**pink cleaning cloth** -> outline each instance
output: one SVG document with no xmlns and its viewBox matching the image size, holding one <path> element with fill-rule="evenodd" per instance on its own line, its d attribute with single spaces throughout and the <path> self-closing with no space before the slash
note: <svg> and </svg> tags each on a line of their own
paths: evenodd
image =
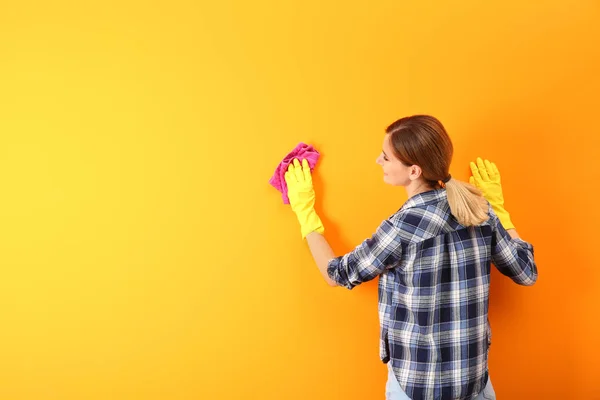
<svg viewBox="0 0 600 400">
<path fill-rule="evenodd" d="M 303 159 L 307 160 L 312 173 L 320 155 L 319 152 L 312 146 L 301 142 L 287 155 L 285 157 L 277 167 L 274 174 L 269 181 L 270 184 L 282 193 L 283 203 L 285 204 L 289 204 L 289 198 L 287 194 L 287 185 L 285 181 L 284 175 L 293 159 L 297 158 L 301 163 Z"/>
</svg>

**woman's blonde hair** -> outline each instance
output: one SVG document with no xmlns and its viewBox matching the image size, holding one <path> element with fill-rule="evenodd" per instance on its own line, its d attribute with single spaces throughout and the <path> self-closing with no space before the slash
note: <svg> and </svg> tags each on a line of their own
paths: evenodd
<svg viewBox="0 0 600 400">
<path fill-rule="evenodd" d="M 421 168 L 423 178 L 434 189 L 445 188 L 451 212 L 461 225 L 468 226 L 478 225 L 488 220 L 488 204 L 479 189 L 468 183 L 457 180 L 450 176 L 449 169 L 453 153 L 453 146 L 450 138 L 440 121 L 430 115 L 414 115 L 399 119 L 390 125 L 385 131 L 390 137 L 395 156 L 404 164 L 408 166 L 417 165 Z"/>
</svg>

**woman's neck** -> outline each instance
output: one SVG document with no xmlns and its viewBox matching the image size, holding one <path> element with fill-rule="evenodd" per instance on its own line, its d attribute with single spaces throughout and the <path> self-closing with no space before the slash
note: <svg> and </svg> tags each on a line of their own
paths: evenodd
<svg viewBox="0 0 600 400">
<path fill-rule="evenodd" d="M 417 182 L 413 181 L 411 184 L 405 187 L 408 199 L 418 194 L 433 190 L 433 188 L 425 183 L 423 182 Z"/>
</svg>

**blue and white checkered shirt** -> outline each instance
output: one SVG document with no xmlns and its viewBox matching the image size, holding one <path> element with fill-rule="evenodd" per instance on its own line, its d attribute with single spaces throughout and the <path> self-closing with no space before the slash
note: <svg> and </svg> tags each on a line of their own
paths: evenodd
<svg viewBox="0 0 600 400">
<path fill-rule="evenodd" d="M 490 219 L 479 226 L 464 227 L 451 215 L 445 189 L 436 189 L 413 196 L 393 215 L 382 223 L 372 237 L 364 241 L 348 254 L 331 260 L 328 266 L 328 273 L 332 280 L 349 289 L 379 276 L 380 357 L 384 363 L 391 362 L 394 373 L 401 387 L 411 399 L 472 399 L 485 388 L 488 377 L 488 352 L 491 336 L 488 320 L 488 306 L 491 262 L 502 273 L 520 285 L 533 285 L 538 277 L 532 246 L 523 240 L 510 238 L 490 206 Z"/>
</svg>

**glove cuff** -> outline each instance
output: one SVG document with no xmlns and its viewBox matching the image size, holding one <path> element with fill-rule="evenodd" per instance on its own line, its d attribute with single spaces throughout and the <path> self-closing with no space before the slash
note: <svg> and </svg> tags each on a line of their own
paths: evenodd
<svg viewBox="0 0 600 400">
<path fill-rule="evenodd" d="M 310 212 L 303 214 L 297 216 L 301 226 L 302 239 L 305 239 L 307 235 L 313 232 L 318 232 L 323 235 L 324 231 L 324 227 L 321 220 L 313 208 Z"/>
<path fill-rule="evenodd" d="M 494 210 L 500 221 L 505 230 L 514 229 L 515 227 L 511 220 L 509 213 L 503 208 L 497 207 L 499 208 L 494 207 Z"/>
</svg>

